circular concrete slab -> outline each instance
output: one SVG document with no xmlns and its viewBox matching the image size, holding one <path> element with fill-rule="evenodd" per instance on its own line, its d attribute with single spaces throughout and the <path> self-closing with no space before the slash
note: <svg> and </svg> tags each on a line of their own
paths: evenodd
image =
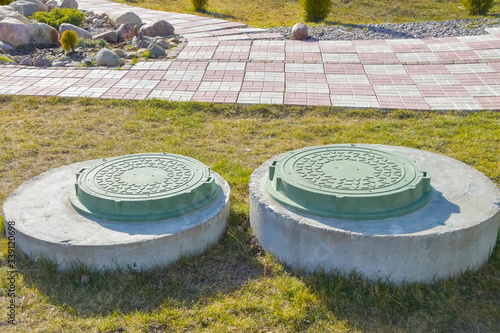
<svg viewBox="0 0 500 333">
<path fill-rule="evenodd" d="M 357 145 L 363 147 L 380 149 L 389 153 L 399 154 L 414 162 L 420 169 L 430 172 L 432 193 L 429 202 L 421 208 L 406 215 L 378 220 L 353 220 L 311 215 L 281 204 L 272 197 L 266 189 L 266 181 L 270 179 L 269 168 L 273 161 L 285 158 L 288 154 L 283 154 L 267 161 L 252 174 L 250 184 L 250 224 L 262 247 L 288 265 L 310 272 L 318 270 L 347 274 L 354 270 L 371 279 L 386 278 L 397 283 L 408 282 L 430 282 L 436 279 L 456 276 L 467 269 L 476 270 L 486 262 L 495 245 L 500 221 L 500 192 L 495 184 L 481 173 L 463 163 L 441 155 L 409 148 L 377 145 Z"/>
<path fill-rule="evenodd" d="M 69 199 L 70 193 L 75 187 L 75 175 L 83 168 L 91 168 L 103 160 L 91 160 L 50 170 L 23 184 L 6 199 L 2 210 L 6 227 L 10 221 L 15 223 L 16 232 L 15 236 L 16 248 L 34 258 L 43 256 L 57 262 L 61 271 L 70 268 L 73 263 L 79 263 L 98 269 L 104 268 L 129 267 L 135 269 L 149 269 L 159 265 L 166 265 L 178 260 L 180 256 L 200 253 L 217 241 L 224 231 L 229 215 L 229 198 L 230 190 L 226 181 L 215 172 L 210 172 L 219 190 L 213 201 L 195 211 L 180 216 L 148 222 L 144 221 L 114 221 L 82 215 L 73 207 Z"/>
</svg>

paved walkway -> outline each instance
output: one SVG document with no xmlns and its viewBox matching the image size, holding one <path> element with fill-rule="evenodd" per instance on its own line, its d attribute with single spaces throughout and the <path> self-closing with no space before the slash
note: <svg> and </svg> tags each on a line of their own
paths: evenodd
<svg viewBox="0 0 500 333">
<path fill-rule="evenodd" d="M 355 41 L 329 41 L 311 42 L 275 40 L 277 34 L 267 34 L 261 29 L 248 28 L 243 24 L 185 14 L 169 13 L 139 8 L 101 0 L 80 0 L 80 7 L 98 12 L 133 10 L 145 21 L 163 18 L 174 24 L 177 33 L 185 36 L 190 41 L 175 60 L 144 62 L 119 70 L 111 68 L 51 68 L 43 69 L 19 66 L 0 66 L 0 94 L 55 96 L 75 97 L 80 96 L 126 99 L 162 98 L 171 100 L 240 103 L 269 103 L 303 105 L 328 105 L 365 108 L 369 107 L 389 109 L 396 108 L 426 110 L 470 110 L 487 109 L 500 110 L 500 28 L 489 29 L 490 34 L 482 36 L 430 39 Z"/>
</svg>

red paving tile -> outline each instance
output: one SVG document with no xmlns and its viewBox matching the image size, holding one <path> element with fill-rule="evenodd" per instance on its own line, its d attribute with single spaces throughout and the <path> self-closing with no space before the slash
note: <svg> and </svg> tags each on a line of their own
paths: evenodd
<svg viewBox="0 0 500 333">
<path fill-rule="evenodd" d="M 427 85 L 419 85 L 418 88 L 424 97 L 470 97 L 469 93 L 464 87 L 460 86 L 449 86 Z"/>
<path fill-rule="evenodd" d="M 425 98 L 441 97 L 445 98 L 464 97 L 476 101 L 485 109 L 500 110 L 500 97 L 480 97 L 472 98 L 466 87 L 475 94 L 483 94 L 487 85 L 500 85 L 500 59 L 495 59 L 496 51 L 478 52 L 494 59 L 486 64 L 495 72 L 482 74 L 486 65 L 473 65 L 484 62 L 475 50 L 500 50 L 500 35 L 492 35 L 482 42 L 479 38 L 435 38 L 413 41 L 361 40 L 349 42 L 275 41 L 279 34 L 239 30 L 244 24 L 185 14 L 165 13 L 130 6 L 139 15 L 145 15 L 148 19 L 161 18 L 179 20 L 174 25 L 178 33 L 194 33 L 201 37 L 192 38 L 182 51 L 186 59 L 169 60 L 165 65 L 158 64 L 155 68 L 163 69 L 147 70 L 148 64 L 122 66 L 121 71 L 114 72 L 106 67 L 98 67 L 104 71 L 81 68 L 38 69 L 24 66 L 0 66 L 0 93 L 13 93 L 21 95 L 51 96 L 60 94 L 67 89 L 71 91 L 78 87 L 103 88 L 108 90 L 100 97 L 124 99 L 145 99 L 154 90 L 153 96 L 169 95 L 173 92 L 185 92 L 192 100 L 219 103 L 236 103 L 240 92 L 257 93 L 262 92 L 283 94 L 285 104 L 304 105 L 331 105 L 331 96 L 342 95 L 348 99 L 352 96 L 369 96 L 383 108 L 394 108 L 430 110 Z M 443 85 L 451 81 L 442 78 L 435 80 L 442 85 L 417 85 L 423 97 L 384 96 L 385 89 L 374 90 L 373 85 L 392 86 L 415 85 L 411 75 L 451 75 L 450 69 L 455 72 L 464 70 L 467 74 L 453 74 L 459 85 Z M 390 64 L 403 65 L 407 74 L 367 74 L 370 84 L 328 83 L 329 93 L 284 92 L 286 87 L 314 91 L 315 84 L 327 86 L 327 74 L 352 75 L 366 75 L 365 67 L 371 69 L 368 65 L 380 65 L 380 72 L 392 72 L 394 67 L 382 67 Z M 285 72 L 285 63 L 294 64 L 310 63 L 325 69 L 323 74 L 303 73 L 269 74 Z M 80 5 L 83 9 L 96 10 L 104 6 L 108 10 L 130 8 L 126 5 L 99 0 L 81 0 Z M 437 57 L 436 64 L 420 63 L 416 65 L 402 63 L 396 54 L 410 53 L 409 57 L 422 52 L 430 53 L 424 59 Z M 143 89 L 117 88 L 119 83 L 124 84 L 128 80 L 150 80 L 158 83 L 154 89 Z M 246 71 L 270 73 L 265 75 L 253 75 L 258 81 L 244 81 Z M 331 63 L 344 59 L 359 58 L 359 64 Z M 166 76 L 167 69 L 170 74 L 179 71 L 193 71 L 183 76 L 180 72 L 178 77 Z M 192 55 L 203 54 L 204 60 L 190 61 Z M 203 82 L 203 89 L 238 90 L 234 91 L 200 91 Z M 268 58 L 274 61 L 257 61 L 251 60 Z M 271 81 L 285 77 L 285 82 Z M 448 66 L 454 64 L 467 64 L 463 66 Z M 220 70 L 236 68 L 241 70 Z"/>
</svg>

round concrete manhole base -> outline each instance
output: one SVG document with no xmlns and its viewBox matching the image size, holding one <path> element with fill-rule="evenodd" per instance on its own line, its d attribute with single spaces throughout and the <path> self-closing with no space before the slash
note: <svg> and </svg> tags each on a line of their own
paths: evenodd
<svg viewBox="0 0 500 333">
<path fill-rule="evenodd" d="M 184 170 L 183 166 L 188 163 L 182 157 L 172 172 L 179 174 L 179 180 L 172 185 L 170 165 L 163 161 L 152 161 L 151 156 L 142 164 L 135 160 L 143 169 L 138 178 L 132 178 L 129 160 L 119 161 L 127 165 L 116 171 L 116 164 L 95 169 L 95 166 L 103 165 L 103 160 L 93 160 L 73 164 L 50 170 L 24 183 L 7 198 L 3 207 L 5 225 L 11 224 L 16 228 L 15 238 L 16 248 L 34 258 L 42 256 L 55 261 L 63 271 L 71 267 L 73 263 L 83 264 L 96 269 L 121 267 L 137 269 L 149 269 L 159 265 L 167 265 L 177 260 L 183 255 L 198 254 L 217 241 L 224 232 L 229 214 L 229 198 L 230 190 L 226 181 L 215 172 L 210 172 L 210 183 L 218 188 L 211 201 L 197 206 L 195 210 L 185 209 L 183 215 L 175 214 L 171 217 L 158 219 L 158 213 L 152 221 L 146 221 L 141 211 L 138 215 L 143 220 L 137 221 L 128 219 L 114 220 L 104 218 L 98 214 L 83 214 L 76 209 L 70 200 L 71 194 L 75 192 L 75 175 L 84 169 L 104 173 L 114 171 L 113 175 L 118 181 L 144 189 L 146 185 L 163 181 L 164 187 L 162 191 L 151 189 L 133 192 L 142 198 L 154 194 L 161 194 L 159 200 L 165 200 L 165 188 L 190 187 L 187 191 L 178 191 L 185 194 L 201 183 L 204 187 L 209 182 L 203 173 L 207 170 Z M 134 201 L 133 196 L 127 196 L 128 192 L 116 189 L 116 183 L 111 182 L 110 195 L 113 189 L 122 196 L 123 201 Z M 96 196 L 103 195 L 102 188 L 95 189 L 90 186 L 86 191 Z M 92 211 L 95 201 L 87 200 L 86 204 Z M 98 174 L 96 184 L 106 184 Z M 143 203 L 137 207 L 147 211 L 147 204 Z M 195 195 L 187 195 L 192 200 L 200 198 Z"/>
<path fill-rule="evenodd" d="M 376 145 L 355 145 L 369 149 L 374 148 L 392 154 L 398 154 L 415 163 L 418 167 L 431 175 L 430 188 L 431 193 L 427 203 L 417 209 L 403 215 L 379 219 L 341 218 L 308 213 L 306 209 L 298 209 L 292 205 L 282 205 L 268 190 L 273 162 L 286 160 L 289 153 L 275 157 L 267 161 L 252 174 L 250 184 L 250 224 L 262 247 L 288 265 L 309 272 L 321 270 L 326 272 L 347 274 L 354 270 L 371 279 L 388 279 L 396 283 L 409 282 L 430 282 L 436 279 L 456 276 L 468 269 L 476 270 L 486 262 L 495 245 L 500 221 L 500 192 L 495 184 L 481 173 L 466 164 L 444 156 L 419 150 L 401 147 Z M 314 175 L 310 169 L 305 176 Z"/>
</svg>

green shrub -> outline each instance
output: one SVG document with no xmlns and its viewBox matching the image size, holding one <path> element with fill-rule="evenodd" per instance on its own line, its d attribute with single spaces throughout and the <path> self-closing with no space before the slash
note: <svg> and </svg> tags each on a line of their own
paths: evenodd
<svg viewBox="0 0 500 333">
<path fill-rule="evenodd" d="M 470 14 L 475 15 L 479 15 L 477 14 L 483 15 L 487 14 L 487 13 L 492 6 L 493 4 L 493 0 L 460 0 L 460 4 L 468 10 Z"/>
<path fill-rule="evenodd" d="M 60 41 L 63 49 L 64 50 L 68 52 L 71 50 L 73 52 L 76 46 L 78 45 L 79 41 L 78 34 L 73 31 L 67 30 L 62 33 Z"/>
<path fill-rule="evenodd" d="M 0 5 L 5 6 L 3 5 L 8 5 L 14 1 L 12 0 L 0 0 Z"/>
<path fill-rule="evenodd" d="M 33 14 L 30 18 L 34 19 L 39 22 L 45 23 L 53 27 L 58 30 L 60 25 L 64 23 L 68 23 L 76 26 L 80 26 L 83 22 L 85 18 L 85 14 L 81 11 L 76 9 L 62 8 L 56 8 L 49 12 L 40 11 Z"/>
<path fill-rule="evenodd" d="M 328 15 L 332 4 L 332 0 L 300 0 L 300 3 L 304 11 L 304 17 L 306 21 L 313 22 L 323 21 Z"/>
<path fill-rule="evenodd" d="M 205 10 L 206 5 L 208 4 L 208 0 L 190 0 L 195 10 L 196 11 L 200 12 Z"/>
</svg>

